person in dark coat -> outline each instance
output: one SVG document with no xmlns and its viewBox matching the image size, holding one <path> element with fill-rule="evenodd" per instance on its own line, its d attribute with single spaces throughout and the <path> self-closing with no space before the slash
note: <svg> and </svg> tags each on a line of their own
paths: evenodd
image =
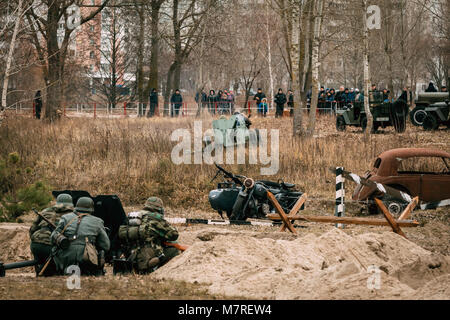
<svg viewBox="0 0 450 320">
<path fill-rule="evenodd" d="M 179 89 L 176 89 L 175 93 L 172 95 L 171 99 L 172 109 L 171 116 L 174 117 L 174 116 L 178 117 L 179 115 L 179 111 L 181 107 L 183 102 L 183 98 L 182 97 Z"/>
<path fill-rule="evenodd" d="M 214 90 L 210 90 L 209 96 L 207 98 L 209 112 L 212 114 L 215 114 L 216 109 L 216 105 L 217 101 L 216 99 L 217 97 Z"/>
<path fill-rule="evenodd" d="M 437 92 L 437 90 L 432 82 L 430 82 L 428 88 L 424 91 L 427 92 Z"/>
<path fill-rule="evenodd" d="M 40 119 L 43 102 L 42 101 L 41 92 L 39 89 L 36 93 L 34 100 L 35 106 L 35 115 L 37 119 Z"/>
<path fill-rule="evenodd" d="M 148 112 L 147 117 L 153 117 L 155 113 L 155 111 L 158 106 L 158 94 L 156 89 L 154 87 L 151 91 L 149 101 L 150 99 L 150 107 Z"/>
<path fill-rule="evenodd" d="M 286 96 L 281 88 L 280 87 L 277 94 L 275 97 L 274 101 L 276 105 L 276 112 L 275 117 L 281 117 L 283 116 L 284 108 L 285 103 L 286 105 L 287 100 Z"/>
<path fill-rule="evenodd" d="M 256 102 L 258 113 L 258 114 L 263 115 L 265 115 L 264 110 L 261 106 L 262 101 L 265 97 L 266 99 L 266 95 L 263 93 L 261 88 L 258 88 L 257 92 L 255 95 L 253 100 L 257 101 Z"/>
<path fill-rule="evenodd" d="M 289 108 L 290 112 L 290 116 L 292 117 L 294 113 L 294 95 L 292 90 L 289 90 L 288 93 L 288 100 L 287 104 Z"/>
</svg>

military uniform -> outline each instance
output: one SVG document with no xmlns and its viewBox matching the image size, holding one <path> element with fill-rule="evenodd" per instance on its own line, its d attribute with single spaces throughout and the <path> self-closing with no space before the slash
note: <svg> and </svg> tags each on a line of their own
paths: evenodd
<svg viewBox="0 0 450 320">
<path fill-rule="evenodd" d="M 77 264 L 80 268 L 82 274 L 95 275 L 100 275 L 102 271 L 102 267 L 96 266 L 91 264 L 83 258 L 87 240 L 96 247 L 97 251 L 102 250 L 106 252 L 110 249 L 110 242 L 104 226 L 104 221 L 89 214 L 93 212 L 93 203 L 90 198 L 79 198 L 75 212 L 63 215 L 56 229 L 53 231 L 51 236 L 53 243 L 56 243 L 56 239 L 61 233 L 71 241 L 69 247 L 64 250 L 54 247 L 53 250 L 57 250 L 54 259 L 59 273 L 64 273 L 69 266 Z M 87 207 L 79 206 L 82 199 L 85 201 L 90 200 L 91 204 Z"/>
<path fill-rule="evenodd" d="M 51 254 L 52 250 L 51 234 L 52 230 L 48 223 L 39 216 L 37 216 L 32 225 L 29 231 L 31 242 L 30 248 L 34 258 L 38 263 L 35 268 L 37 274 L 39 272 Z M 42 216 L 43 216 L 55 225 L 57 225 L 61 217 L 65 214 L 72 212 L 74 209 L 70 195 L 63 194 L 57 197 L 57 203 L 53 206 L 46 209 L 41 212 Z M 52 260 L 47 267 L 43 275 L 46 276 L 54 275 L 56 272 L 56 267 Z"/>
<path fill-rule="evenodd" d="M 158 198 L 152 197 L 147 200 L 143 210 L 133 214 L 141 220 L 138 229 L 139 239 L 131 242 L 127 240 L 124 244 L 129 247 L 130 256 L 129 257 L 134 269 L 139 273 L 148 273 L 165 264 L 171 259 L 179 254 L 179 250 L 175 248 L 164 245 L 165 242 L 173 242 L 177 240 L 179 235 L 177 230 L 168 223 L 164 218 L 164 211 L 162 201 Z M 127 230 L 127 226 L 124 226 L 123 230 Z M 122 239 L 127 238 L 123 235 Z"/>
</svg>

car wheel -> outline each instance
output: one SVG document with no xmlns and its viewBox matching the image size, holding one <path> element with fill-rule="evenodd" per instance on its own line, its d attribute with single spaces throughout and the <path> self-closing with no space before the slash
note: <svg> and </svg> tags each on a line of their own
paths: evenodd
<svg viewBox="0 0 450 320">
<path fill-rule="evenodd" d="M 432 114 L 428 114 L 425 118 L 423 122 L 423 127 L 425 131 L 428 131 L 437 130 L 439 126 L 436 116 Z"/>
<path fill-rule="evenodd" d="M 425 111 L 423 106 L 419 106 L 415 108 L 410 112 L 410 117 L 411 123 L 415 126 L 422 126 L 423 124 L 423 122 L 427 114 L 427 112 Z"/>
<path fill-rule="evenodd" d="M 340 116 L 337 116 L 336 121 L 336 128 L 337 130 L 342 132 L 345 131 L 346 127 L 346 125 L 344 117 L 342 115 L 338 115 Z"/>
<path fill-rule="evenodd" d="M 381 200 L 391 214 L 397 219 L 406 208 L 408 204 L 405 200 L 394 199 L 388 195 L 384 195 Z M 406 191 L 401 190 L 404 192 Z"/>
</svg>

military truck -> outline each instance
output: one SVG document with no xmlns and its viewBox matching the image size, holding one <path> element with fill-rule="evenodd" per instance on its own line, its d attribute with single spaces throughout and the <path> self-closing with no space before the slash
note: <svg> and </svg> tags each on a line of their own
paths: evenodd
<svg viewBox="0 0 450 320">
<path fill-rule="evenodd" d="M 415 101 L 415 107 L 410 113 L 410 117 L 411 123 L 415 126 L 422 126 L 427 113 L 425 109 L 426 108 L 436 103 L 442 103 L 449 99 L 449 92 L 425 92 L 419 94 Z"/>
<path fill-rule="evenodd" d="M 432 104 L 427 107 L 425 107 L 424 112 L 426 112 L 426 116 L 423 120 L 423 125 L 424 130 L 429 131 L 438 129 L 440 125 L 446 125 L 450 129 L 450 109 L 449 100 L 443 102 L 439 102 Z"/>
<path fill-rule="evenodd" d="M 377 131 L 380 127 L 385 128 L 390 126 L 394 126 L 395 130 L 400 133 L 405 131 L 406 127 L 406 119 L 408 108 L 406 102 L 399 100 L 393 103 L 383 99 L 383 92 L 374 91 L 369 93 L 369 106 L 373 119 L 373 127 L 372 132 Z M 355 102 L 346 106 L 342 109 L 336 111 L 336 129 L 339 131 L 345 131 L 347 125 L 348 126 L 361 127 L 364 132 L 367 126 L 367 117 L 365 111 L 363 102 L 355 101 Z"/>
</svg>

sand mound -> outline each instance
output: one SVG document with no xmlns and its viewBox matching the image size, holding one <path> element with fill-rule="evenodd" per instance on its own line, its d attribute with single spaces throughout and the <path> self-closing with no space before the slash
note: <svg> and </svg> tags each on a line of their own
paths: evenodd
<svg viewBox="0 0 450 320">
<path fill-rule="evenodd" d="M 281 233 L 261 234 L 211 230 L 197 233 L 197 240 L 186 252 L 155 272 L 155 277 L 162 279 L 170 279 L 207 284 L 211 293 L 260 299 L 388 299 L 440 297 L 450 299 L 449 290 L 450 258 L 439 254 L 434 254 L 391 232 L 385 232 L 380 234 L 368 233 L 356 236 L 350 236 L 336 228 L 320 236 L 309 234 L 302 237 L 280 236 Z M 371 266 L 376 266 L 380 270 L 380 289 L 368 288 L 375 273 L 369 272 Z M 435 282 L 441 285 L 440 290 L 433 290 Z"/>
<path fill-rule="evenodd" d="M 0 262 L 14 262 L 23 260 L 27 260 L 31 259 L 30 243 L 29 234 L 29 226 L 21 224 L 11 223 L 2 223 L 0 226 Z"/>
</svg>

